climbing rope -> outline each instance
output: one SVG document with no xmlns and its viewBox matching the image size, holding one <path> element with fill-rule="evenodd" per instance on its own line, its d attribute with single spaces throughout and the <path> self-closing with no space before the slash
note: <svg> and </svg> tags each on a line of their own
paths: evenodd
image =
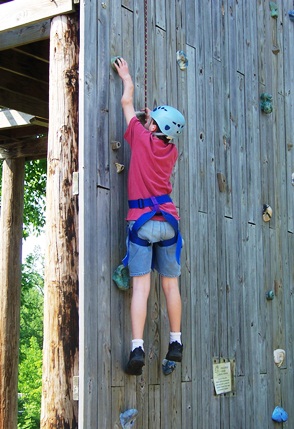
<svg viewBox="0 0 294 429">
<path fill-rule="evenodd" d="M 148 0 L 144 0 L 144 101 L 145 105 L 144 106 L 146 109 L 147 105 L 147 73 L 148 53 L 147 46 L 148 40 L 148 25 L 147 16 L 148 8 L 147 10 Z"/>
</svg>

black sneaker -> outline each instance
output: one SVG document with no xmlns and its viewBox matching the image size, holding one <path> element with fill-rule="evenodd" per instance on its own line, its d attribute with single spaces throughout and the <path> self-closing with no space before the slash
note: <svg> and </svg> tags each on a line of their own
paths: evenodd
<svg viewBox="0 0 294 429">
<path fill-rule="evenodd" d="M 138 347 L 131 351 L 129 360 L 126 367 L 126 373 L 130 375 L 141 375 L 142 373 L 142 368 L 145 364 L 145 354 L 142 348 Z"/>
<path fill-rule="evenodd" d="M 166 356 L 166 359 L 171 361 L 180 362 L 182 361 L 182 359 L 183 345 L 179 344 L 177 341 L 173 341 L 175 342 L 170 343 L 168 352 Z"/>
</svg>

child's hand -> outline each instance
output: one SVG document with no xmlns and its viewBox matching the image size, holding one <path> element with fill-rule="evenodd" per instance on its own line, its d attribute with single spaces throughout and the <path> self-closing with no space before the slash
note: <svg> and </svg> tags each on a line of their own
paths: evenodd
<svg viewBox="0 0 294 429">
<path fill-rule="evenodd" d="M 118 58 L 114 63 L 117 72 L 121 78 L 123 80 L 130 76 L 130 74 L 127 62 L 122 58 Z"/>
</svg>

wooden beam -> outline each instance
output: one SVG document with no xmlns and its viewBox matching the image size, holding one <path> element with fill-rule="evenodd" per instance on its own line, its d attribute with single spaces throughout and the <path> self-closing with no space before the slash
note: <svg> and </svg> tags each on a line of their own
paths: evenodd
<svg viewBox="0 0 294 429">
<path fill-rule="evenodd" d="M 0 33 L 5 31 L 10 30 L 28 25 L 51 18 L 58 15 L 74 12 L 74 5 L 72 0 L 29 0 L 31 1 L 23 0 L 16 0 L 0 5 Z"/>
<path fill-rule="evenodd" d="M 37 81 L 41 81 L 48 82 L 49 68 L 49 64 L 45 61 L 40 61 L 33 58 L 24 53 L 8 50 L 10 51 L 0 52 L 0 77 L 1 75 L 1 70 L 7 70 L 11 71 L 16 74 L 22 76 L 26 76 Z"/>
<path fill-rule="evenodd" d="M 46 20 L 41 22 L 30 25 L 25 27 L 4 32 L 0 34 L 0 51 L 1 51 L 28 44 L 48 39 L 50 32 L 50 20 Z M 2 10 L 2 6 L 0 6 L 0 11 Z"/>
<path fill-rule="evenodd" d="M 4 106 L 8 108 L 12 108 L 16 110 L 36 116 L 39 116 L 44 118 L 48 118 L 48 103 L 38 99 L 33 96 L 24 95 L 20 93 L 9 91 L 3 88 L 0 88 L 0 105 Z"/>
<path fill-rule="evenodd" d="M 36 120 L 37 122 L 32 121 L 30 124 L 21 126 L 2 128 L 0 128 L 0 144 L 7 144 L 11 142 L 14 142 L 26 139 L 27 140 L 31 139 L 32 140 L 38 136 L 48 135 L 48 124 L 46 124 L 46 120 L 42 118 L 37 118 Z"/>
<path fill-rule="evenodd" d="M 15 429 L 17 426 L 17 409 L 18 366 L 19 333 L 20 327 L 20 301 L 21 279 L 21 259 L 22 237 L 23 211 L 24 185 L 24 159 L 8 160 L 3 163 L 2 202 L 0 221 L 0 297 L 0 381 L 0 429 Z"/>
<path fill-rule="evenodd" d="M 40 137 L 42 138 L 28 140 L 6 144 L 5 145 L 0 143 L 0 159 L 13 159 L 18 158 L 35 159 L 39 159 L 46 158 L 47 154 L 47 147 L 48 137 Z"/>
<path fill-rule="evenodd" d="M 24 96 L 31 97 L 33 93 L 34 98 L 42 101 L 48 104 L 49 90 L 49 86 L 48 82 L 36 81 L 27 77 L 17 75 L 8 71 L 0 69 L 0 75 L 1 79 L 0 84 L 0 88 L 2 88 L 15 93 L 20 93 Z"/>
</svg>

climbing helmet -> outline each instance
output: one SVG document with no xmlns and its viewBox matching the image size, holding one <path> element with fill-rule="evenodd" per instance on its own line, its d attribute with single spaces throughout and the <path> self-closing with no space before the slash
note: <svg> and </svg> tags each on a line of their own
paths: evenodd
<svg viewBox="0 0 294 429">
<path fill-rule="evenodd" d="M 150 114 L 152 119 L 156 122 L 161 132 L 166 135 L 168 139 L 172 139 L 178 136 L 182 131 L 185 124 L 185 119 L 183 115 L 179 111 L 173 107 L 166 105 L 156 106 Z"/>
</svg>

